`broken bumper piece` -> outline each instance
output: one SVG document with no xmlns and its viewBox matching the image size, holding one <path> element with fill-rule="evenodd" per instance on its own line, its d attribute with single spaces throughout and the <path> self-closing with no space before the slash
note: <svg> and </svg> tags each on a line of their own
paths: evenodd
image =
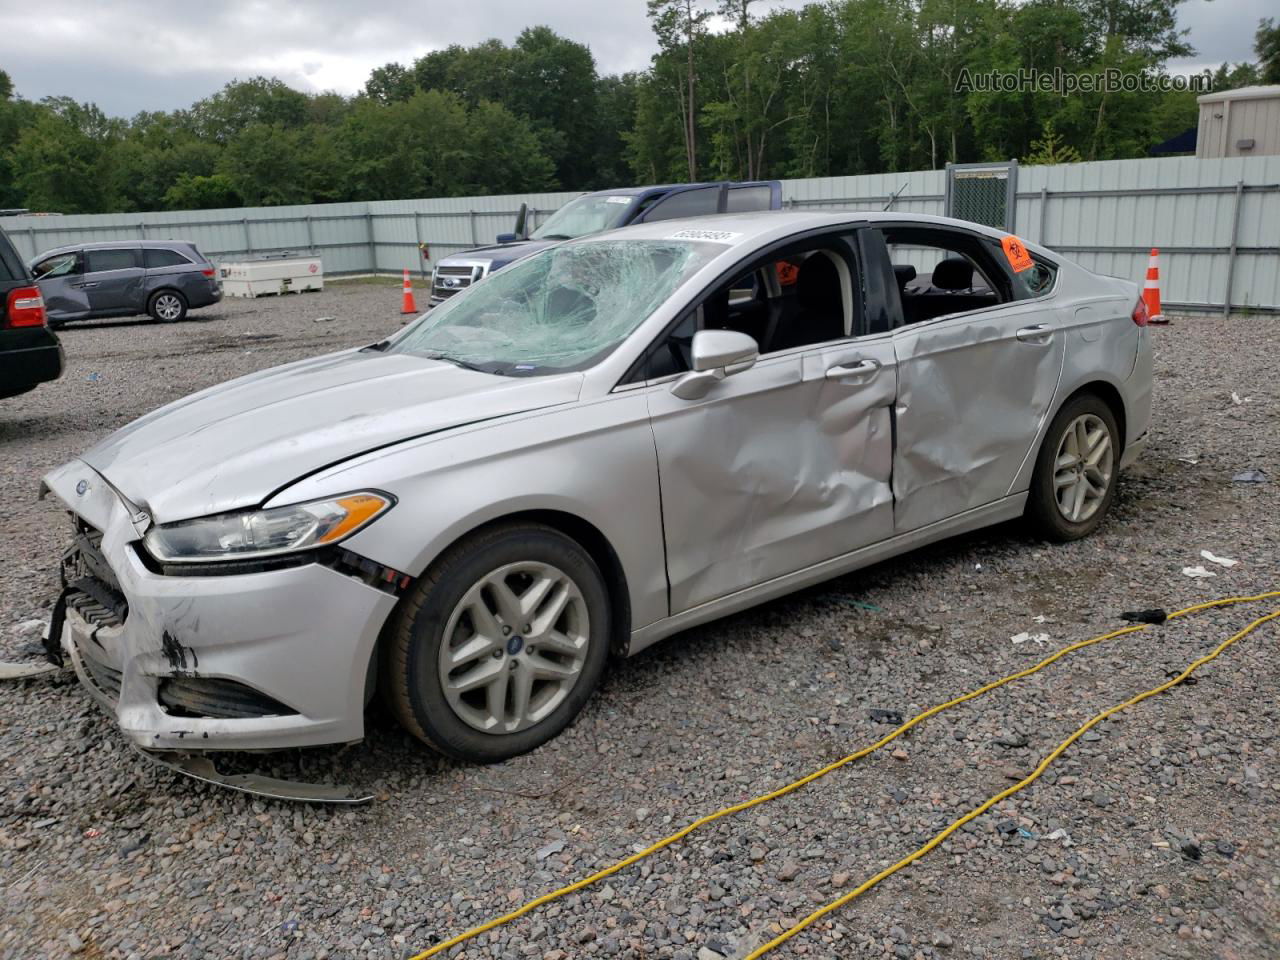
<svg viewBox="0 0 1280 960">
<path fill-rule="evenodd" d="M 323 803 L 350 804 L 363 804 L 373 800 L 373 794 L 360 794 L 350 786 L 299 782 L 280 779 L 254 774 L 224 774 L 218 771 L 211 758 L 198 754 L 175 752 L 159 752 L 136 748 L 144 757 L 165 768 L 203 782 L 252 795 L 281 800 Z"/>
<path fill-rule="evenodd" d="M 366 692 L 378 630 L 396 603 L 395 596 L 320 562 L 250 572 L 173 576 L 152 570 L 139 548 L 139 516 L 98 474 L 82 462 L 73 461 L 48 476 L 47 485 L 72 510 L 76 541 L 63 560 L 64 593 L 62 622 L 53 638 L 84 686 L 136 746 L 149 751 L 267 750 L 353 742 L 363 738 Z"/>
</svg>

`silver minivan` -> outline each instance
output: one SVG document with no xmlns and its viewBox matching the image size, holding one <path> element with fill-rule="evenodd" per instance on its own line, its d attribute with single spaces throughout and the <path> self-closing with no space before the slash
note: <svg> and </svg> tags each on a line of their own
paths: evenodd
<svg viewBox="0 0 1280 960">
<path fill-rule="evenodd" d="M 182 321 L 189 310 L 218 303 L 223 295 L 215 266 L 189 241 L 165 241 L 121 241 L 81 244 L 56 248 L 40 254 L 29 265 L 43 296 L 51 326 L 59 326 L 69 321 L 148 314 L 158 322 Z"/>
</svg>

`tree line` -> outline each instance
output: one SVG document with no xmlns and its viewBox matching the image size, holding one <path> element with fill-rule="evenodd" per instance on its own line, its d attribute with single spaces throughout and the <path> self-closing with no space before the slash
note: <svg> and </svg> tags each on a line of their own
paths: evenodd
<svg viewBox="0 0 1280 960">
<path fill-rule="evenodd" d="M 1169 60 L 1195 53 L 1175 18 L 1179 0 L 840 0 L 760 13 L 760 0 L 649 0 L 649 17 L 659 49 L 647 71 L 603 74 L 588 47 L 542 26 L 525 29 L 511 46 L 497 40 L 433 51 L 409 64 L 389 63 L 374 70 L 358 96 L 302 93 L 271 77 L 237 81 L 186 109 L 118 118 L 68 97 L 23 100 L 0 69 L 0 206 L 68 213 L 184 209 L 599 188 L 633 183 L 841 175 L 937 168 L 945 163 L 1014 158 L 1038 163 L 1135 157 L 1197 123 L 1196 91 L 1151 89 L 1073 93 L 976 88 L 965 78 L 998 72 L 1159 74 Z M 1214 77 L 1214 89 L 1280 82 L 1280 24 L 1264 19 L 1254 34 L 1257 63 L 1223 64 Z"/>
</svg>

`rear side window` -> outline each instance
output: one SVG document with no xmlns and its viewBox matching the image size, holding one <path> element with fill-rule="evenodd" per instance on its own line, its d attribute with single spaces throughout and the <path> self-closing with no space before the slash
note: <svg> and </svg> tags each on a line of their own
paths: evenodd
<svg viewBox="0 0 1280 960">
<path fill-rule="evenodd" d="M 767 210 L 771 208 L 772 192 L 770 186 L 732 187 L 728 190 L 726 212 L 746 212 Z"/>
<path fill-rule="evenodd" d="M 138 250 L 130 248 L 124 249 L 92 249 L 86 252 L 86 272 L 90 273 L 130 268 L 139 266 Z"/>
<path fill-rule="evenodd" d="M 175 266 L 190 265 L 192 261 L 175 250 L 146 248 L 143 252 L 144 266 L 149 269 Z"/>
<path fill-rule="evenodd" d="M 713 214 L 717 212 L 721 187 L 716 186 L 689 190 L 669 195 L 658 203 L 641 218 L 646 222 L 652 222 Z"/>
<path fill-rule="evenodd" d="M 11 281 L 24 277 L 21 267 L 21 262 L 6 235 L 0 231 L 0 281 Z"/>
</svg>

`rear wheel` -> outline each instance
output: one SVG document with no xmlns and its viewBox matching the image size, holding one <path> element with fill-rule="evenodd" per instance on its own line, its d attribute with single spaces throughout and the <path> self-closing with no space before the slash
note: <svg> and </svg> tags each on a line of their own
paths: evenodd
<svg viewBox="0 0 1280 960">
<path fill-rule="evenodd" d="M 188 309 L 186 300 L 180 292 L 169 290 L 162 290 L 152 295 L 148 303 L 148 312 L 151 317 L 158 322 L 178 322 L 184 318 Z"/>
<path fill-rule="evenodd" d="M 1039 532 L 1048 539 L 1063 542 L 1081 538 L 1093 532 L 1102 521 L 1114 498 L 1119 469 L 1119 434 L 1113 413 L 1102 399 L 1092 394 L 1084 394 L 1070 401 L 1059 412 L 1050 426 L 1039 453 L 1028 499 L 1027 515 Z"/>
<path fill-rule="evenodd" d="M 600 679 L 608 654 L 610 607 L 604 582 L 594 561 L 580 545 L 552 528 L 537 524 L 516 524 L 484 531 L 450 549 L 420 580 L 397 614 L 385 643 L 381 675 L 385 700 L 404 727 L 433 748 L 454 758 L 483 763 L 497 762 L 533 749 L 560 733 L 582 709 Z"/>
</svg>

